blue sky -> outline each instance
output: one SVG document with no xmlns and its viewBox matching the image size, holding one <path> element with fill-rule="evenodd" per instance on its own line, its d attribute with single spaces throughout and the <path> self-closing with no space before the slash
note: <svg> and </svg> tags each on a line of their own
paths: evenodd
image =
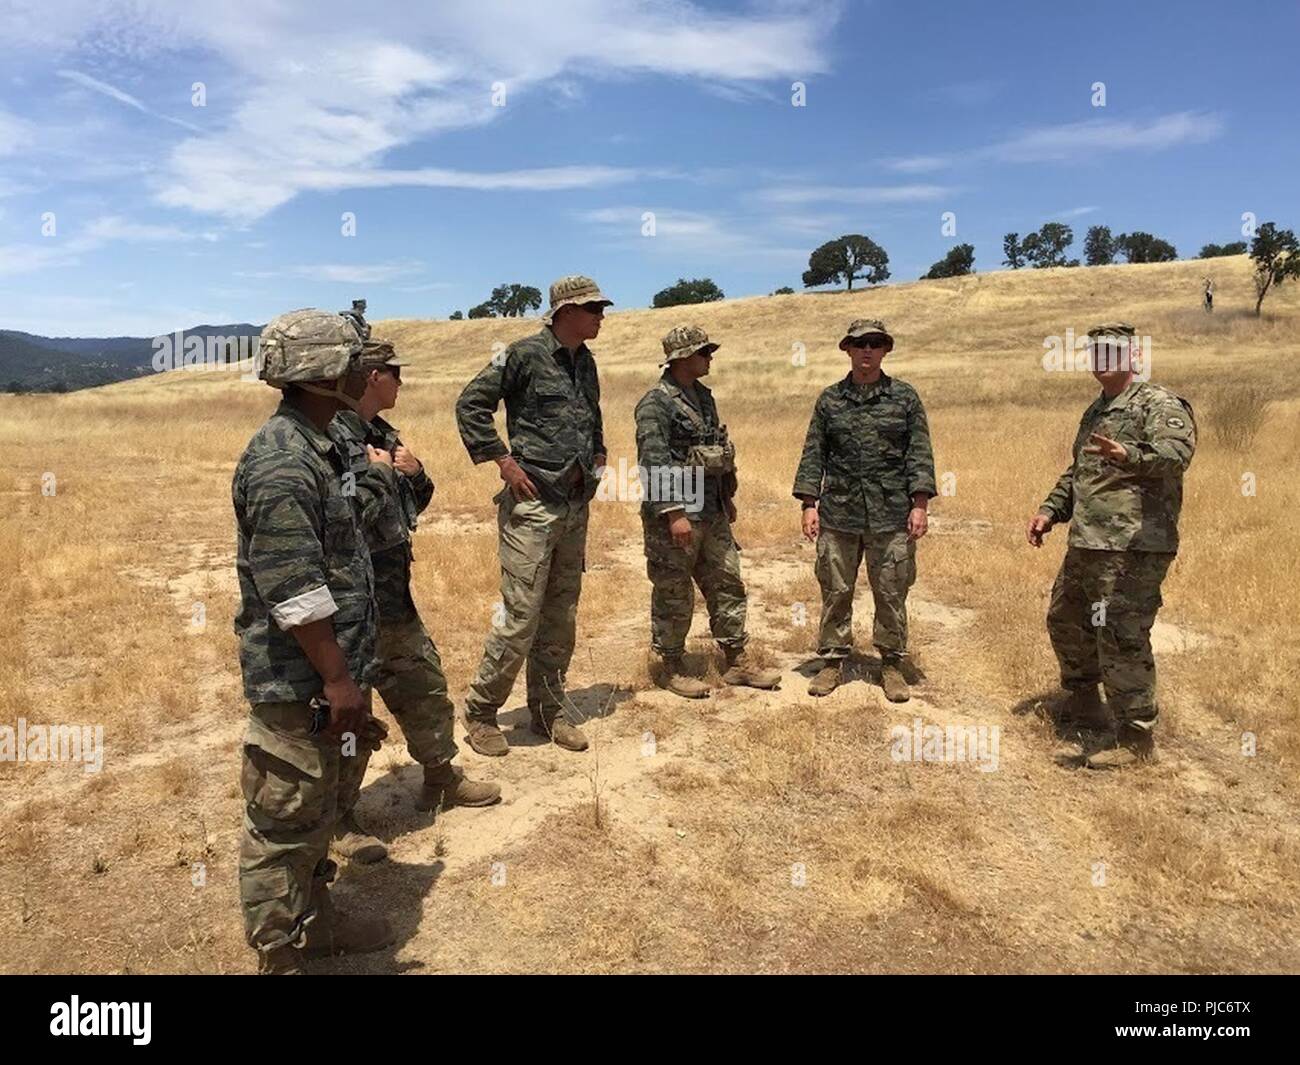
<svg viewBox="0 0 1300 1065">
<path fill-rule="evenodd" d="M 572 271 L 593 274 L 620 307 L 641 306 L 678 277 L 710 276 L 732 297 L 799 285 L 811 248 L 842 233 L 864 232 L 886 248 L 895 282 L 916 279 L 954 243 L 974 243 L 977 271 L 1000 269 L 1002 235 L 1058 219 L 1075 227 L 1077 256 L 1088 224 L 1152 231 L 1191 257 L 1203 243 L 1239 240 L 1243 211 L 1296 228 L 1300 154 L 1294 117 L 1300 77 L 1286 50 L 1300 31 L 1300 9 L 1293 3 L 1107 2 L 1075 6 L 928 2 L 712 3 L 553 0 L 540 4 L 447 0 L 434 4 L 232 0 L 218 4 L 96 0 L 9 0 L 0 11 L 7 54 L 0 95 L 0 326 L 51 335 L 152 335 L 199 322 L 260 321 L 297 306 L 342 307 L 364 295 L 374 316 L 443 316 L 483 300 L 498 282 L 537 285 Z M 806 106 L 792 107 L 792 82 L 806 85 Z M 956 236 L 940 231 L 945 211 L 956 213 Z M 193 83 L 203 82 L 207 105 L 192 106 Z M 1093 106 L 1093 82 L 1105 83 L 1105 107 Z M 642 236 L 644 212 L 655 213 L 655 236 Z M 355 236 L 342 235 L 344 212 L 355 215 Z M 493 83 L 505 86 L 504 106 L 493 106 Z"/>
</svg>

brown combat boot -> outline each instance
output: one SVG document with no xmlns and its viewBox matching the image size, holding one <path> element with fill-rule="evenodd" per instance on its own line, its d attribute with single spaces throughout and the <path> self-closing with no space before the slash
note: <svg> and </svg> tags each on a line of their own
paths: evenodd
<svg viewBox="0 0 1300 1065">
<path fill-rule="evenodd" d="M 1153 731 L 1155 719 L 1145 722 L 1122 722 L 1119 727 L 1116 746 L 1090 755 L 1086 761 L 1087 768 L 1098 769 L 1123 768 L 1155 760 L 1155 749 Z"/>
<path fill-rule="evenodd" d="M 724 684 L 735 686 L 743 686 L 766 690 L 776 689 L 780 685 L 781 675 L 779 670 L 760 668 L 743 649 L 727 647 L 724 651 L 728 667 L 722 678 Z"/>
<path fill-rule="evenodd" d="M 682 656 L 663 656 L 659 682 L 659 686 L 681 697 L 689 699 L 698 699 L 707 698 L 711 692 L 709 686 L 701 680 L 686 674 L 683 670 Z"/>
<path fill-rule="evenodd" d="M 549 721 L 534 716 L 529 727 L 533 733 L 547 738 L 558 746 L 570 751 L 578 752 L 585 751 L 588 747 L 588 741 L 582 731 L 568 722 L 562 714 Z"/>
<path fill-rule="evenodd" d="M 494 722 L 468 721 L 466 739 L 473 750 L 483 755 L 496 757 L 507 755 L 509 751 L 509 745 L 504 735 Z"/>
<path fill-rule="evenodd" d="M 349 812 L 335 826 L 332 843 L 334 850 L 344 857 L 361 864 L 372 864 L 384 860 L 388 854 L 387 846 L 378 839 L 364 830 L 356 821 L 354 812 Z"/>
<path fill-rule="evenodd" d="M 423 811 L 442 809 L 446 810 L 456 806 L 484 807 L 500 801 L 501 795 L 500 787 L 496 784 L 469 780 L 462 769 L 447 762 L 440 766 L 424 768 L 424 784 L 416 800 L 416 808 Z"/>
<path fill-rule="evenodd" d="M 882 660 L 881 671 L 881 684 L 888 702 L 901 703 L 909 701 L 910 697 L 910 688 L 900 669 L 901 660 L 894 658 Z"/>
<path fill-rule="evenodd" d="M 318 880 L 313 888 L 313 901 L 317 911 L 315 919 L 307 926 L 301 956 L 307 959 L 377 951 L 391 945 L 396 939 L 391 926 L 383 917 L 363 918 L 349 915 L 336 909 L 324 880 Z"/>
<path fill-rule="evenodd" d="M 843 681 L 843 659 L 834 660 L 823 660 L 823 666 L 809 684 L 808 695 L 819 697 L 830 695 Z"/>
<path fill-rule="evenodd" d="M 303 966 L 300 951 L 291 944 L 265 951 L 258 951 L 258 975 L 305 975 L 306 971 Z"/>
</svg>

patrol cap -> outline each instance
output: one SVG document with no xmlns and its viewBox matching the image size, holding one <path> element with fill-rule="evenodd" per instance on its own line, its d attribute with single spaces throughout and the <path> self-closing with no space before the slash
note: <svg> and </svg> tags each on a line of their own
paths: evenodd
<svg viewBox="0 0 1300 1065">
<path fill-rule="evenodd" d="M 260 378 L 275 387 L 293 383 L 339 379 L 358 366 L 363 343 L 354 324 L 348 318 L 336 313 L 307 307 L 272 318 L 261 333 L 259 353 L 261 357 Z"/>
<path fill-rule="evenodd" d="M 552 324 L 555 314 L 562 306 L 577 305 L 596 302 L 608 306 L 614 303 L 602 293 L 597 283 L 592 279 L 583 275 L 570 275 L 561 278 L 552 283 L 549 290 L 549 309 L 541 320 L 548 325 Z"/>
<path fill-rule="evenodd" d="M 710 341 L 706 332 L 703 328 L 693 325 L 679 325 L 671 330 L 661 341 L 665 357 L 665 364 L 699 353 L 706 353 L 710 354 L 718 349 L 721 345 Z"/>
<path fill-rule="evenodd" d="M 362 367 L 367 370 L 384 367 L 401 367 L 407 364 L 399 359 L 391 340 L 376 338 L 364 340 L 361 356 Z"/>
<path fill-rule="evenodd" d="M 884 335 L 892 344 L 894 339 L 887 329 L 883 321 L 879 319 L 869 319 L 865 318 L 855 320 L 850 324 L 846 333 L 839 343 L 840 350 L 847 350 L 849 340 L 876 334 Z"/>
</svg>

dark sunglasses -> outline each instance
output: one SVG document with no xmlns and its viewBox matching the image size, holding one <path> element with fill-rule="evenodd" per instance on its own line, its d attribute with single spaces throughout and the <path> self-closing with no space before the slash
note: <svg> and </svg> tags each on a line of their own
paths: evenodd
<svg viewBox="0 0 1300 1065">
<path fill-rule="evenodd" d="M 598 302 L 587 303 L 581 304 L 581 309 L 590 314 L 603 314 L 605 309 L 605 304 Z"/>
<path fill-rule="evenodd" d="M 887 338 L 880 336 L 867 336 L 865 337 L 853 338 L 849 340 L 848 346 L 854 348 L 863 349 L 867 348 L 874 349 L 888 348 L 889 342 Z"/>
<path fill-rule="evenodd" d="M 400 367 L 392 366 L 386 366 L 381 368 L 390 374 L 391 374 L 394 379 L 399 382 L 401 381 L 401 371 Z"/>
</svg>

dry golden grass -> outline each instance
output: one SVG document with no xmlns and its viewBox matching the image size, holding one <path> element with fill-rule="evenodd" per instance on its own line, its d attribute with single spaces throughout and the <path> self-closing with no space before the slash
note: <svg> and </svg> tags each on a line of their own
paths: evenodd
<svg viewBox="0 0 1300 1065">
<path fill-rule="evenodd" d="M 866 683 L 813 703 L 791 671 L 781 693 L 725 692 L 690 706 L 657 693 L 646 665 L 648 591 L 634 505 L 594 504 L 572 688 L 596 738 L 585 761 L 541 745 L 495 761 L 465 757 L 474 771 L 503 781 L 509 802 L 494 812 L 456 811 L 431 828 L 408 808 L 412 777 L 397 729 L 373 768 L 362 811 L 393 840 L 394 862 L 339 884 L 389 911 L 402 937 L 392 953 L 338 965 L 350 970 L 709 971 L 1115 971 L 1293 970 L 1297 967 L 1297 766 L 1300 762 L 1300 534 L 1295 523 L 1299 396 L 1292 367 L 1300 294 L 1283 288 L 1256 320 L 1245 258 L 1217 262 L 1218 311 L 1201 312 L 1198 263 L 985 275 L 848 294 L 798 295 L 610 315 L 596 345 L 611 461 L 635 459 L 632 406 L 657 375 L 658 337 L 679 320 L 698 321 L 723 343 L 710 383 L 739 448 L 742 555 L 761 654 L 790 668 L 814 648 L 818 593 L 789 490 L 813 398 L 847 368 L 834 343 L 851 317 L 883 316 L 898 339 L 887 369 L 917 386 L 930 412 L 938 473 L 955 475 L 955 492 L 935 500 L 933 534 L 921 545 L 913 639 L 930 679 L 911 707 L 887 707 Z M 231 624 L 236 606 L 229 482 L 235 460 L 276 397 L 232 374 L 173 374 L 65 396 L 0 397 L 0 450 L 10 473 L 0 522 L 3 722 L 102 722 L 108 749 L 103 773 L 0 762 L 0 888 L 4 971 L 247 971 L 233 884 L 240 811 L 236 764 L 243 709 Z M 1021 527 L 1058 475 L 1093 382 L 1085 375 L 1042 372 L 1043 338 L 1119 317 L 1154 337 L 1154 377 L 1191 399 L 1200 416 L 1200 446 L 1187 480 L 1182 551 L 1164 590 L 1173 649 L 1161 655 L 1163 761 L 1140 774 L 1097 776 L 1055 768 L 1050 727 L 1025 709 L 1053 692 L 1056 669 L 1041 625 L 1064 534 L 1037 553 L 1025 545 Z M 470 465 L 454 431 L 454 395 L 494 351 L 536 323 L 391 321 L 380 326 L 412 364 L 394 418 L 439 488 L 415 542 L 414 589 L 458 702 L 473 672 L 497 594 L 492 469 Z M 1001 770 L 891 761 L 887 730 L 914 717 L 1000 726 Z M 716 681 L 719 664 L 697 615 L 691 663 Z M 859 595 L 858 643 L 865 648 L 871 601 Z M 510 872 L 502 886 L 488 877 L 493 861 Z M 206 608 L 206 627 L 192 626 L 194 603 Z"/>
</svg>

